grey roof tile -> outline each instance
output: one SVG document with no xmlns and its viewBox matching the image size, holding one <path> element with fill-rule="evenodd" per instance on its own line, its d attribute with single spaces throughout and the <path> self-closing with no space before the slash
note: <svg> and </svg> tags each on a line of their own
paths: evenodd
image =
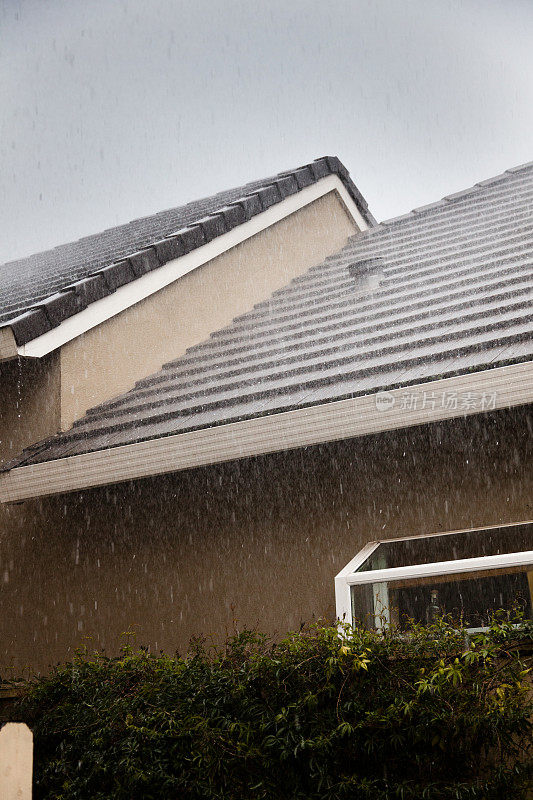
<svg viewBox="0 0 533 800">
<path fill-rule="evenodd" d="M 226 228 L 224 216 L 217 213 L 201 219 L 198 223 L 202 230 L 205 238 L 205 241 L 208 242 L 220 235 L 226 232 Z"/>
<path fill-rule="evenodd" d="M 282 197 L 284 198 L 297 192 L 299 188 L 298 183 L 294 175 L 290 174 L 285 177 L 278 179 L 275 183 Z M 327 171 L 314 170 L 314 175 L 317 180 L 327 175 Z"/>
<path fill-rule="evenodd" d="M 533 165 L 508 172 L 490 181 L 425 207 L 424 213 L 411 213 L 350 238 L 346 246 L 234 321 L 162 368 L 159 373 L 139 381 L 132 390 L 91 410 L 68 431 L 23 454 L 18 464 L 42 461 L 302 407 L 492 367 L 533 358 Z M 350 274 L 350 265 L 367 261 L 385 273 L 380 285 L 371 292 L 360 292 Z M 326 159 L 290 179 L 302 183 L 332 164 Z M 238 201 L 243 215 L 260 203 L 258 193 Z"/>
<path fill-rule="evenodd" d="M 160 266 L 160 263 L 156 251 L 154 247 L 150 247 L 144 249 L 129 256 L 129 261 L 136 276 L 139 277 L 153 270 Z"/>
<path fill-rule="evenodd" d="M 11 327 L 16 340 L 19 345 L 24 345 L 37 335 L 41 335 L 51 330 L 52 326 L 43 308 L 34 308 L 14 318 L 11 323 Z"/>
<path fill-rule="evenodd" d="M 314 178 L 312 170 L 306 167 L 295 171 L 294 176 L 298 185 L 300 189 L 310 185 L 314 182 Z"/>
<path fill-rule="evenodd" d="M 279 202 L 283 198 L 279 188 L 276 184 L 272 184 L 263 188 L 259 189 L 256 193 L 261 203 L 264 210 Z"/>
<path fill-rule="evenodd" d="M 134 280 L 136 276 L 129 260 L 125 259 L 111 264 L 97 271 L 92 275 L 102 275 L 110 291 L 113 292 L 118 288 Z"/>
<path fill-rule="evenodd" d="M 218 213 L 223 216 L 226 231 L 231 230 L 246 221 L 246 215 L 244 209 L 241 204 L 234 204 L 223 207 Z"/>
<path fill-rule="evenodd" d="M 107 293 L 107 284 L 103 274 L 99 273 L 82 279 L 66 287 L 65 290 L 71 289 L 78 294 L 83 305 L 86 306 L 95 301 L 104 297 Z"/>
<path fill-rule="evenodd" d="M 173 259 L 181 256 L 185 253 L 185 249 L 179 235 L 169 236 L 157 241 L 153 244 L 155 252 L 160 264 L 164 264 Z"/>
<path fill-rule="evenodd" d="M 83 309 L 83 297 L 71 289 L 56 293 L 36 303 L 35 308 L 43 309 L 51 326 L 54 327 L 58 325 L 63 321 Z"/>
<path fill-rule="evenodd" d="M 245 214 L 245 219 L 248 220 L 254 216 L 258 214 L 263 210 L 262 205 L 257 195 L 251 195 L 240 198 L 236 202 L 236 204 L 241 206 Z"/>
<path fill-rule="evenodd" d="M 196 224 L 185 228 L 178 232 L 174 238 L 179 240 L 183 248 L 183 252 L 187 253 L 206 243 L 206 238 L 203 230 L 201 226 Z"/>
</svg>

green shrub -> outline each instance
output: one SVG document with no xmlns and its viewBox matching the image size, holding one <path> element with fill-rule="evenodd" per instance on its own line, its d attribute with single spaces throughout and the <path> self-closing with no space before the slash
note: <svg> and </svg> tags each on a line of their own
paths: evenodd
<svg viewBox="0 0 533 800">
<path fill-rule="evenodd" d="M 489 632 L 471 637 L 441 621 L 428 628 L 415 627 L 409 638 L 394 631 L 382 634 L 345 627 L 341 640 L 336 627 L 316 626 L 275 643 L 252 631 L 236 635 L 217 651 L 198 644 L 186 659 L 125 648 L 119 658 L 82 654 L 47 677 L 34 681 L 16 713 L 33 727 L 35 738 L 35 797 L 50 800 L 129 800 L 143 798 L 198 800 L 307 800 L 411 798 L 525 798 L 532 773 L 530 684 L 527 677 L 527 648 L 532 640 L 532 627 L 526 622 L 519 629 L 507 622 L 494 622 Z"/>
</svg>

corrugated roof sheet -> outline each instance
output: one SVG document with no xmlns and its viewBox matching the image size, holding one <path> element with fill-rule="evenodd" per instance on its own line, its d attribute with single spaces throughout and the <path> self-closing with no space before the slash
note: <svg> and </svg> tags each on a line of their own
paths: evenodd
<svg viewBox="0 0 533 800">
<path fill-rule="evenodd" d="M 121 286 L 183 254 L 189 252 L 234 228 L 288 196 L 330 174 L 338 174 L 364 217 L 371 224 L 375 224 L 364 199 L 350 178 L 346 169 L 336 157 L 323 157 L 307 165 L 237 187 L 200 200 L 116 227 L 23 259 L 0 265 L 0 327 L 11 325 L 18 345 L 22 345 L 53 328 L 91 303 L 113 292 Z"/>
<path fill-rule="evenodd" d="M 533 220 L 533 165 L 524 165 L 483 183 L 352 237 L 342 249 L 198 345 L 151 377 L 139 381 L 131 391 L 88 412 L 71 430 L 27 450 L 16 465 L 35 463 L 373 392 L 532 358 L 533 354 Z M 371 272 L 378 269 L 379 286 L 365 292 L 365 276 Z M 364 262 L 361 281 L 356 279 L 359 262 Z"/>
</svg>

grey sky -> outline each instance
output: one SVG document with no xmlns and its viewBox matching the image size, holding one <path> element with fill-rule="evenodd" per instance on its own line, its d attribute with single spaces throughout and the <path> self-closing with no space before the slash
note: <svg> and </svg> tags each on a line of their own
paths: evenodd
<svg viewBox="0 0 533 800">
<path fill-rule="evenodd" d="M 378 219 L 393 216 L 533 158 L 533 2 L 526 0 L 239 0 L 29 0 L 0 0 L 0 175 L 0 262 L 21 256 L 329 154 L 339 154 Z"/>
</svg>

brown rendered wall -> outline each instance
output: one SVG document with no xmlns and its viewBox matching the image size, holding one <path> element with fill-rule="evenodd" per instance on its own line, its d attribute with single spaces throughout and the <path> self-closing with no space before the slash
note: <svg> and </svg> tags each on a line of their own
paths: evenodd
<svg viewBox="0 0 533 800">
<path fill-rule="evenodd" d="M 57 432 L 60 428 L 60 366 L 59 353 L 55 352 L 40 360 L 18 359 L 0 363 L 0 465 L 16 456 L 27 446 Z"/>
<path fill-rule="evenodd" d="M 3 521 L 0 543 L 0 675 L 31 669 L 46 669 L 49 664 L 72 655 L 75 646 L 85 643 L 115 653 L 124 631 L 137 630 L 137 642 L 170 651 L 185 649 L 190 636 L 200 633 L 222 635 L 236 617 L 240 626 L 258 624 L 263 630 L 285 632 L 316 616 L 334 616 L 334 576 L 365 542 L 374 539 L 533 519 L 532 423 L 530 407 L 518 409 L 215 466 L 64 496 L 29 501 L 0 510 Z"/>
<path fill-rule="evenodd" d="M 230 323 L 234 317 L 251 309 L 255 303 L 265 299 L 273 292 L 344 246 L 348 237 L 358 230 L 336 192 L 332 191 L 181 278 L 171 285 L 63 346 L 61 350 L 61 426 L 64 431 L 90 407 L 129 390 L 138 379 L 158 371 L 165 362 L 180 357 L 188 347 L 207 338 L 210 333 Z"/>
</svg>

